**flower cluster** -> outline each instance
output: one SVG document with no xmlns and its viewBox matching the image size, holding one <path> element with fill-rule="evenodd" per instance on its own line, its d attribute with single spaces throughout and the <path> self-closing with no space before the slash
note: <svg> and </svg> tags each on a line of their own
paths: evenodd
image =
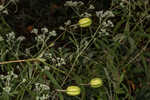
<svg viewBox="0 0 150 100">
<path fill-rule="evenodd" d="M 123 8 L 127 7 L 125 6 L 130 2 L 127 0 L 121 0 L 120 2 L 120 6 Z"/>
<path fill-rule="evenodd" d="M 50 87 L 48 85 L 40 83 L 35 83 L 35 91 L 36 91 L 38 95 L 36 96 L 36 100 L 47 100 L 49 98 L 49 94 L 47 93 L 43 93 L 46 91 L 50 90 Z"/>
<path fill-rule="evenodd" d="M 59 57 L 55 56 L 48 52 L 45 52 L 42 57 L 50 61 L 52 65 L 58 66 L 59 67 L 66 64 L 66 62 L 64 58 L 63 57 Z M 49 68 L 48 69 L 45 65 L 44 70 L 48 70 Z"/>
<path fill-rule="evenodd" d="M 0 42 L 4 40 L 2 36 L 0 34 Z"/>
<path fill-rule="evenodd" d="M 48 66 L 44 66 L 44 69 L 43 67 L 42 72 L 45 71 L 49 71 L 50 69 L 50 67 Z"/>
<path fill-rule="evenodd" d="M 90 4 L 88 9 L 90 10 L 94 10 L 95 9 L 94 5 Z"/>
<path fill-rule="evenodd" d="M 93 15 L 87 12 L 85 12 L 81 14 L 80 17 L 91 17 Z"/>
<path fill-rule="evenodd" d="M 42 96 L 36 96 L 36 100 L 47 100 L 49 98 L 49 94 L 42 94 Z"/>
<path fill-rule="evenodd" d="M 6 7 L 3 6 L 5 5 L 0 5 L 0 14 L 4 14 L 8 15 L 8 9 L 7 11 Z"/>
<path fill-rule="evenodd" d="M 38 43 L 42 43 L 47 41 L 47 39 L 48 41 L 50 37 L 55 37 L 57 34 L 55 30 L 49 31 L 48 28 L 45 27 L 41 28 L 41 30 L 42 34 L 38 34 L 39 32 L 37 28 L 33 28 L 31 31 L 31 33 L 33 33 L 37 35 L 35 38 L 35 39 Z"/>
<path fill-rule="evenodd" d="M 13 47 L 11 48 L 18 46 L 15 44 L 19 44 L 20 46 L 20 42 L 21 42 L 26 39 L 24 36 L 22 36 L 16 37 L 16 36 L 15 32 L 12 31 L 6 34 L 6 36 L 7 39 L 6 40 L 7 44 L 11 47 Z M 3 40 L 3 36 L 0 40 L 1 42 Z M 9 49 L 11 50 L 10 47 Z"/>
<path fill-rule="evenodd" d="M 104 11 L 106 12 L 102 11 L 96 11 L 96 15 L 100 20 L 101 21 L 103 20 L 101 19 L 113 17 L 115 16 L 112 11 Z"/>
<path fill-rule="evenodd" d="M 56 36 L 57 35 L 55 30 L 49 31 L 48 28 L 44 27 L 40 29 L 42 33 L 46 35 L 47 34 L 52 36 Z M 37 35 L 39 32 L 40 31 L 36 28 L 33 28 L 31 31 L 31 33 L 33 33 Z"/>
<path fill-rule="evenodd" d="M 42 92 L 50 89 L 49 86 L 46 85 L 41 83 L 35 83 L 35 90 L 38 91 Z"/>
<path fill-rule="evenodd" d="M 16 74 L 12 71 L 11 71 L 6 74 L 8 75 L 0 75 L 0 80 L 1 78 L 3 85 L 4 83 L 3 90 L 3 91 L 7 93 L 8 94 L 11 92 L 12 86 L 13 85 L 12 82 L 14 79 L 18 78 L 18 75 Z"/>
<path fill-rule="evenodd" d="M 15 37 L 15 33 L 13 31 L 11 32 L 7 34 L 6 33 L 7 41 L 7 42 L 12 41 L 14 41 Z"/>
<path fill-rule="evenodd" d="M 78 7 L 83 5 L 85 4 L 81 1 L 73 1 L 75 2 L 71 1 L 66 1 L 64 5 L 65 6 L 74 7 Z"/>
<path fill-rule="evenodd" d="M 111 18 L 115 16 L 112 11 L 104 11 L 106 12 L 102 11 L 98 11 L 97 10 L 96 15 L 99 19 L 99 23 L 102 25 L 100 31 L 99 32 L 100 36 L 105 35 L 103 36 L 109 35 L 110 28 L 114 27 L 114 26 L 113 22 L 108 18 Z"/>
<path fill-rule="evenodd" d="M 52 58 L 52 61 L 55 65 L 59 67 L 66 64 L 65 60 L 63 58 L 59 57 L 55 58 Z"/>
</svg>

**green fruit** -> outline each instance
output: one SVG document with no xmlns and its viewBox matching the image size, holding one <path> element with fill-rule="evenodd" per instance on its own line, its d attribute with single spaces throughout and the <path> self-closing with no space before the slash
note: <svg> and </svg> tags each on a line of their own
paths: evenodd
<svg viewBox="0 0 150 100">
<path fill-rule="evenodd" d="M 70 86 L 66 89 L 66 93 L 71 96 L 76 96 L 80 94 L 80 92 L 81 92 L 79 87 L 77 86 Z"/>
<path fill-rule="evenodd" d="M 93 88 L 97 88 L 102 86 L 103 84 L 103 82 L 101 78 L 93 78 L 90 82 L 91 87 Z"/>
<path fill-rule="evenodd" d="M 92 24 L 92 20 L 89 18 L 84 18 L 80 19 L 78 23 L 80 27 L 88 27 Z"/>
</svg>

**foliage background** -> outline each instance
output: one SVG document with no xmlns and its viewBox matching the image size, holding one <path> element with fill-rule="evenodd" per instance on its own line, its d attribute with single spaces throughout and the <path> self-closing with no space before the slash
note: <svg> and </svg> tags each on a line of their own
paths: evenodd
<svg viewBox="0 0 150 100">
<path fill-rule="evenodd" d="M 148 0 L 122 0 L 111 1 L 95 0 L 83 1 L 86 5 L 74 7 L 65 7 L 64 5 L 65 1 L 53 0 L 20 0 L 11 2 L 7 8 L 9 14 L 8 15 L 1 13 L 0 20 L 0 69 L 1 78 L 0 81 L 0 100 L 35 100 L 47 100 L 45 99 L 53 100 L 149 100 L 150 94 L 150 74 L 149 76 L 150 68 L 150 53 L 149 42 L 150 34 L 149 36 L 150 29 L 149 25 L 150 19 L 150 9 Z M 102 21 L 112 20 L 114 27 L 108 27 L 104 33 L 101 31 L 104 27 L 97 16 L 95 11 L 112 11 L 115 16 L 110 18 L 106 17 Z M 82 13 L 87 12 L 91 14 L 92 24 L 89 28 L 72 28 L 71 26 L 78 22 L 82 17 L 77 15 L 78 12 L 80 16 Z M 73 97 L 61 92 L 57 92 L 56 89 L 64 90 L 71 85 L 76 85 L 81 87 L 81 95 Z M 82 84 L 87 84 L 93 77 L 100 77 L 104 82 L 102 87 L 95 89 L 87 85 L 79 85 Z M 55 30 L 58 35 L 54 36 L 48 34 L 44 34 L 40 29 L 44 27 L 47 27 L 49 31 Z M 35 87 L 37 83 L 43 84 L 49 86 L 44 90 Z M 95 6 L 95 10 L 88 10 L 89 5 L 91 4 Z M 38 30 L 38 34 L 35 34 L 30 31 L 36 27 Z M 48 98 L 44 99 L 37 99 L 37 97 L 43 97 L 44 94 L 48 95 Z M 71 25 L 63 25 L 67 20 L 71 20 Z M 64 26 L 64 30 L 60 30 L 60 26 Z M 15 61 L 18 63 L 10 63 L 7 61 Z M 9 1 L 9 0 L 3 3 L 6 5 Z M 12 36 L 12 32 L 14 32 Z"/>
</svg>

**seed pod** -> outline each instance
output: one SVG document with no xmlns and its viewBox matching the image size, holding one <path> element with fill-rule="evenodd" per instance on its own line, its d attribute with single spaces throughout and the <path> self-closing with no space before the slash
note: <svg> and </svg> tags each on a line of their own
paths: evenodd
<svg viewBox="0 0 150 100">
<path fill-rule="evenodd" d="M 78 23 L 80 27 L 88 27 L 92 24 L 92 20 L 89 18 L 84 18 L 80 19 Z"/>
<path fill-rule="evenodd" d="M 102 86 L 103 84 L 103 82 L 101 78 L 93 78 L 90 82 L 91 87 L 93 88 L 97 88 Z"/>
<path fill-rule="evenodd" d="M 80 94 L 80 92 L 81 92 L 79 87 L 77 86 L 70 86 L 66 89 L 66 93 L 71 96 L 76 96 Z"/>
</svg>

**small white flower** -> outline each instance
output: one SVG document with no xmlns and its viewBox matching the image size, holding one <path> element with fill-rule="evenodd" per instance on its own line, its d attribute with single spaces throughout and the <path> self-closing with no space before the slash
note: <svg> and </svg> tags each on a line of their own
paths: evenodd
<svg viewBox="0 0 150 100">
<path fill-rule="evenodd" d="M 11 87 L 7 86 L 2 89 L 9 94 L 11 90 Z"/>
<path fill-rule="evenodd" d="M 41 90 L 49 90 L 50 89 L 49 86 L 45 85 L 46 84 L 42 84 L 39 86 L 43 89 Z"/>
<path fill-rule="evenodd" d="M 49 86 L 46 85 L 41 83 L 35 83 L 35 88 L 36 90 L 42 92 L 40 91 L 45 91 L 50 89 Z"/>
<path fill-rule="evenodd" d="M 79 1 L 78 4 L 80 6 L 84 5 L 85 4 L 81 1 Z"/>
<path fill-rule="evenodd" d="M 21 41 L 25 40 L 25 37 L 24 36 L 20 36 L 16 39 L 19 41 Z"/>
<path fill-rule="evenodd" d="M 8 39 L 12 40 L 15 39 L 15 33 L 13 31 L 11 32 L 6 35 Z"/>
<path fill-rule="evenodd" d="M 51 58 L 52 58 L 52 54 L 50 53 L 47 55 Z"/>
<path fill-rule="evenodd" d="M 105 11 L 107 12 L 100 11 L 96 11 L 96 16 L 100 18 L 110 17 L 114 17 L 115 15 L 111 12 L 113 11 Z"/>
<path fill-rule="evenodd" d="M 63 66 L 64 65 L 66 64 L 65 60 L 62 58 L 61 57 L 60 62 Z"/>
<path fill-rule="evenodd" d="M 0 5 L 0 10 L 1 12 L 4 8 L 4 6 L 2 5 Z"/>
<path fill-rule="evenodd" d="M 59 57 L 58 57 L 56 58 L 58 62 L 61 58 Z"/>
<path fill-rule="evenodd" d="M 89 9 L 93 10 L 94 9 L 95 9 L 94 5 L 90 4 Z"/>
<path fill-rule="evenodd" d="M 2 36 L 0 36 L 0 41 L 3 41 L 4 40 Z"/>
<path fill-rule="evenodd" d="M 61 63 L 64 65 L 67 63 L 64 61 Z"/>
<path fill-rule="evenodd" d="M 39 86 L 40 83 L 35 83 L 35 86 Z"/>
<path fill-rule="evenodd" d="M 60 51 L 62 51 L 62 48 L 60 47 L 57 49 Z"/>
<path fill-rule="evenodd" d="M 150 19 L 150 15 L 147 15 L 146 18 L 149 19 Z"/>
<path fill-rule="evenodd" d="M 5 78 L 5 76 L 4 75 L 0 75 L 0 79 L 4 80 Z"/>
<path fill-rule="evenodd" d="M 109 17 L 114 17 L 115 15 L 111 12 L 113 11 L 106 11 L 104 14 Z"/>
<path fill-rule="evenodd" d="M 38 96 L 36 96 L 36 100 L 40 100 L 40 97 Z"/>
<path fill-rule="evenodd" d="M 33 28 L 31 32 L 32 33 L 38 34 L 36 33 L 38 33 L 38 29 L 34 28 Z"/>
<path fill-rule="evenodd" d="M 56 62 L 56 59 L 54 58 L 52 58 L 52 62 Z"/>
<path fill-rule="evenodd" d="M 45 54 L 44 52 L 44 57 L 47 57 L 52 58 L 52 54 L 48 52 L 46 52 Z"/>
<path fill-rule="evenodd" d="M 41 100 L 45 100 L 49 98 L 49 95 L 47 94 L 43 94 L 43 99 Z"/>
<path fill-rule="evenodd" d="M 84 5 L 85 4 L 81 1 L 77 2 L 77 1 L 72 2 L 74 1 L 66 1 L 64 5 L 65 6 L 75 7 Z"/>
<path fill-rule="evenodd" d="M 110 27 L 114 27 L 114 25 L 111 20 L 108 20 L 107 23 Z"/>
<path fill-rule="evenodd" d="M 30 49 L 25 49 L 26 54 L 30 54 Z M 20 68 L 19 66 L 18 69 Z"/>
<path fill-rule="evenodd" d="M 73 7 L 77 5 L 77 4 L 71 1 L 66 1 L 64 5 L 65 6 L 69 6 Z"/>
<path fill-rule="evenodd" d="M 48 33 L 52 36 L 56 36 L 57 35 L 55 30 L 52 31 Z"/>
<path fill-rule="evenodd" d="M 64 30 L 66 29 L 62 26 L 60 26 L 59 28 L 60 30 Z"/>
<path fill-rule="evenodd" d="M 96 11 L 96 15 L 97 17 L 101 17 L 103 15 L 103 11 Z"/>
<path fill-rule="evenodd" d="M 36 96 L 36 100 L 47 100 L 49 98 L 49 94 L 44 94 L 41 96 Z"/>
<path fill-rule="evenodd" d="M 46 66 L 44 66 L 44 70 L 50 70 L 50 67 Z"/>
<path fill-rule="evenodd" d="M 68 20 L 64 23 L 66 26 L 71 25 L 71 20 Z"/>
<path fill-rule="evenodd" d="M 102 23 L 103 27 L 108 27 L 109 26 L 105 21 Z"/>
<path fill-rule="evenodd" d="M 121 2 L 120 5 L 121 7 L 125 7 L 123 2 Z"/>
<path fill-rule="evenodd" d="M 8 15 L 8 10 L 6 8 L 3 12 L 2 10 L 2 13 Z"/>
<path fill-rule="evenodd" d="M 23 77 L 22 83 L 25 83 L 26 81 L 25 77 L 24 79 Z"/>
<path fill-rule="evenodd" d="M 45 34 L 41 34 L 36 37 L 35 38 L 36 40 L 40 42 L 44 41 L 46 37 Z"/>
<path fill-rule="evenodd" d="M 14 74 L 13 71 L 11 71 L 6 73 L 9 75 L 13 75 Z"/>
<path fill-rule="evenodd" d="M 61 63 L 57 63 L 56 66 L 60 67 L 61 65 Z"/>
<path fill-rule="evenodd" d="M 19 2 L 19 0 L 9 0 L 12 2 Z"/>
<path fill-rule="evenodd" d="M 62 58 L 59 60 L 62 62 L 65 60 Z"/>
<path fill-rule="evenodd" d="M 93 16 L 89 13 L 85 12 L 86 13 L 81 14 L 81 17 L 89 17 Z"/>
<path fill-rule="evenodd" d="M 101 35 L 105 36 L 109 35 L 109 34 L 106 29 L 101 29 L 99 33 Z"/>
<path fill-rule="evenodd" d="M 106 32 L 106 29 L 101 29 L 101 32 L 104 33 Z"/>
<path fill-rule="evenodd" d="M 18 75 L 14 74 L 13 76 L 14 78 L 18 78 Z"/>
<path fill-rule="evenodd" d="M 44 33 L 48 33 L 48 28 L 44 27 L 45 28 L 41 28 L 41 31 Z"/>
<path fill-rule="evenodd" d="M 8 75 L 4 77 L 8 80 L 6 81 L 9 81 L 11 80 L 11 75 Z"/>
</svg>

